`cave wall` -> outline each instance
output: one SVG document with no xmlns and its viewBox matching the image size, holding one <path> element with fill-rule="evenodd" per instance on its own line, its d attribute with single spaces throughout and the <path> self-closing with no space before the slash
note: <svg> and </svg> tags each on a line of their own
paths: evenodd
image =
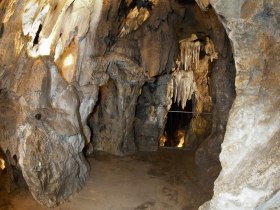
<svg viewBox="0 0 280 210">
<path fill-rule="evenodd" d="M 111 79 L 110 84 L 102 87 L 100 93 L 100 102 L 96 109 L 96 113 L 90 121 L 93 129 L 92 142 L 94 149 L 108 152 L 119 155 L 129 154 L 142 149 L 146 151 L 156 150 L 158 144 L 156 136 L 160 134 L 153 134 L 149 131 L 151 138 L 145 134 L 139 134 L 145 131 L 144 124 L 139 125 L 139 120 L 135 119 L 136 108 L 138 101 L 138 97 L 145 88 L 142 90 L 143 84 L 154 79 L 151 77 L 171 71 L 175 54 L 175 50 L 177 46 L 175 33 L 172 25 L 173 21 L 172 14 L 173 9 L 170 1 L 154 1 L 154 7 L 149 13 L 148 19 L 143 23 L 139 20 L 136 21 L 128 15 L 126 19 L 120 19 L 120 17 L 115 17 L 115 21 L 119 19 L 119 28 L 111 29 L 110 34 L 115 37 L 114 41 L 106 53 L 111 55 L 116 63 L 108 66 L 107 71 Z M 109 10 L 107 16 L 115 16 L 114 10 Z M 125 8 L 118 9 L 118 14 L 126 12 Z M 146 135 L 150 141 L 144 138 L 141 139 L 138 137 Z M 159 127 L 163 127 L 163 125 L 155 125 Z M 137 31 L 132 29 L 137 27 Z M 145 143 L 147 143 L 147 147 L 145 148 Z"/>
<path fill-rule="evenodd" d="M 2 28 L 0 42 L 0 110 L 0 133 L 1 131 L 0 143 L 1 147 L 5 153 L 14 158 L 8 159 L 7 165 L 11 165 L 21 171 L 30 191 L 35 199 L 40 203 L 49 207 L 53 207 L 63 202 L 76 192 L 80 190 L 84 185 L 89 172 L 89 165 L 85 159 L 82 151 L 85 145 L 85 140 L 80 121 L 80 116 L 79 112 L 80 100 L 78 90 L 73 84 L 69 84 L 63 77 L 57 66 L 49 56 L 42 58 L 34 58 L 29 55 L 27 48 L 29 37 L 24 36 L 22 30 L 22 14 L 25 6 L 24 1 L 1 1 L 1 15 L 4 14 L 1 20 Z"/>
<path fill-rule="evenodd" d="M 119 9 L 121 1 L 53 1 L 48 4 L 43 1 L 20 0 L 16 1 L 1 1 L 1 22 L 0 57 L 1 121 L 0 126 L 2 135 L 0 140 L 3 151 L 17 157 L 18 161 L 6 163 L 16 166 L 21 171 L 31 193 L 38 202 L 49 207 L 53 207 L 63 202 L 82 188 L 89 171 L 88 164 L 84 157 L 84 148 L 90 153 L 93 147 L 102 145 L 102 150 L 120 155 L 135 152 L 134 133 L 133 124 L 137 98 L 145 81 L 150 80 L 149 75 L 155 75 L 159 71 L 163 72 L 173 59 L 173 40 L 172 31 L 168 26 L 167 16 L 172 10 L 169 2 L 158 2 L 157 12 L 150 15 L 150 23 L 138 31 L 130 25 L 131 21 L 124 20 Z M 93 129 L 94 142 L 91 142 L 91 132 L 88 126 L 89 117 L 99 97 L 99 104 L 111 104 L 109 108 L 110 112 L 105 112 L 106 106 L 97 107 L 98 112 L 97 119 L 91 126 L 97 128 L 103 120 L 107 126 L 103 129 Z M 106 97 L 106 86 L 111 88 L 109 92 L 114 98 Z M 166 42 L 162 49 L 158 47 L 160 42 Z M 150 32 L 154 36 L 142 36 Z M 147 48 L 151 44 L 155 44 L 154 48 Z M 159 62 L 151 62 L 151 57 Z M 115 133 L 111 132 L 113 126 Z"/>
<path fill-rule="evenodd" d="M 146 142 L 138 137 L 143 134 L 137 131 L 135 139 L 133 122 L 137 99 L 141 92 L 141 86 L 155 76 L 170 73 L 177 49 L 178 38 L 173 23 L 176 16 L 183 16 L 189 13 L 174 1 L 152 1 L 155 6 L 151 9 L 142 9 L 135 22 L 133 14 L 129 15 L 129 9 L 119 9 L 122 1 L 90 1 L 52 1 L 48 11 L 44 1 L 2 0 L 0 4 L 0 128 L 1 132 L 0 145 L 4 152 L 12 157 L 16 155 L 15 162 L 9 162 L 20 170 L 34 198 L 43 205 L 53 207 L 63 202 L 82 188 L 85 182 L 89 169 L 83 153 L 85 146 L 102 150 L 116 154 L 127 154 L 145 146 Z M 213 11 L 209 10 L 208 0 L 196 0 L 207 13 L 195 12 L 195 18 L 190 16 L 189 20 L 204 19 L 203 26 L 214 42 L 221 59 L 214 64 L 212 73 L 211 88 L 213 100 L 213 124 L 211 134 L 200 147 L 196 156 L 196 162 L 217 161 L 223 139 L 221 158 L 222 172 L 216 181 L 212 200 L 201 207 L 201 209 L 265 209 L 279 206 L 279 118 L 279 61 L 278 57 L 279 43 L 279 14 L 280 6 L 277 0 L 262 1 L 244 0 L 235 1 L 227 0 L 209 0 L 224 28 L 220 25 Z M 232 84 L 235 70 L 232 64 L 232 56 L 225 33 L 224 27 L 229 38 L 232 47 L 236 70 L 236 97 L 228 120 L 228 114 L 235 92 Z M 165 116 L 162 113 L 156 123 L 156 134 L 160 135 Z M 155 141 L 148 131 L 150 149 L 155 149 Z M 71 54 L 74 60 L 70 66 L 65 66 L 64 61 Z M 90 121 L 93 133 L 92 137 L 88 125 L 89 116 L 94 110 L 93 117 Z M 37 18 L 31 19 L 35 14 L 43 14 Z M 191 34 L 193 29 L 187 27 Z M 67 24 L 61 24 L 68 19 Z M 163 103 L 157 103 L 158 108 Z M 102 120 L 106 126 L 101 126 Z M 154 103 L 151 99 L 149 106 Z"/>
<path fill-rule="evenodd" d="M 193 112 L 197 113 L 204 112 L 209 114 L 195 114 L 186 133 L 185 142 L 185 147 L 193 149 L 199 149 L 196 153 L 196 162 L 199 164 L 219 163 L 219 154 L 221 150 L 221 144 L 223 140 L 227 122 L 229 111 L 235 97 L 235 87 L 234 83 L 235 75 L 235 69 L 231 47 L 224 28 L 214 11 L 208 8 L 204 13 L 197 4 L 181 4 L 174 8 L 174 12 L 170 16 L 172 19 L 172 24 L 177 42 L 190 37 L 194 34 L 197 34 L 198 38 L 204 42 L 205 36 L 209 36 L 213 42 L 218 58 L 211 61 L 209 55 L 201 55 L 199 64 L 194 72 L 194 76 L 196 84 L 196 93 L 197 97 L 193 99 Z M 135 130 L 138 144 L 148 145 L 152 143 L 151 151 L 156 150 L 157 141 L 163 133 L 162 127 L 165 127 L 167 113 L 171 107 L 165 106 L 173 101 L 172 89 L 168 88 L 169 82 L 164 85 L 150 82 L 142 88 L 142 93 L 138 101 L 138 106 L 136 116 L 136 123 Z M 157 110 L 162 109 L 160 114 L 150 114 L 154 116 L 152 120 L 148 117 L 150 110 Z M 178 45 L 175 49 L 175 59 L 180 54 Z M 160 104 L 156 102 L 159 98 L 167 101 Z M 153 92 L 147 86 L 154 86 L 157 91 Z M 141 146 L 140 150 L 147 151 L 149 147 Z M 148 131 L 147 127 L 148 125 L 152 127 L 154 132 Z M 159 97 L 159 89 L 162 90 Z M 161 76 L 156 77 L 160 80 Z"/>
<path fill-rule="evenodd" d="M 279 202 L 279 133 L 279 100 L 279 82 L 280 78 L 278 53 L 280 48 L 279 43 L 279 13 L 280 5 L 279 1 L 263 1 L 243 0 L 239 1 L 221 0 L 210 0 L 211 3 L 223 24 L 231 41 L 233 49 L 236 71 L 236 98 L 230 112 L 225 136 L 220 157 L 222 170 L 218 178 L 215 182 L 214 193 L 213 199 L 199 208 L 202 209 L 278 209 L 280 205 Z"/>
<path fill-rule="evenodd" d="M 142 92 L 138 99 L 137 104 L 135 116 L 134 128 L 135 134 L 135 141 L 138 151 L 157 151 L 159 146 L 159 138 L 163 133 L 165 128 L 167 117 L 167 113 L 171 106 L 172 105 L 172 101 L 171 97 L 173 93 L 173 87 L 171 87 L 172 83 L 170 83 L 172 77 L 169 73 L 164 75 L 160 76 L 154 81 L 148 82 L 142 87 Z"/>
</svg>

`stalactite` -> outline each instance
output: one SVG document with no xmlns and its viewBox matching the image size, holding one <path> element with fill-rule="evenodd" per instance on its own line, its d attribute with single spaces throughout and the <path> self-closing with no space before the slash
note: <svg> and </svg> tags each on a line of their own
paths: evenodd
<svg viewBox="0 0 280 210">
<path fill-rule="evenodd" d="M 28 54 L 33 57 L 37 57 L 43 55 L 49 55 L 53 52 L 56 60 L 63 54 L 65 47 L 66 49 L 75 37 L 76 42 L 84 38 L 85 34 L 88 32 L 91 16 L 94 6 L 98 7 L 98 4 L 102 4 L 102 2 L 97 0 L 86 0 L 80 1 L 74 0 L 52 1 L 48 2 L 44 1 L 27 0 L 26 2 L 24 12 L 22 18 L 22 26 L 24 35 L 32 38 L 27 44 Z"/>
<path fill-rule="evenodd" d="M 198 37 L 194 34 L 193 33 L 191 37 L 180 41 L 180 60 L 182 67 L 182 69 L 186 71 L 195 69 L 198 67 L 199 63 L 199 57 L 201 46 L 200 42 L 198 41 Z"/>
<path fill-rule="evenodd" d="M 174 86 L 173 99 L 175 103 L 176 101 L 179 107 L 180 104 L 183 110 L 186 106 L 187 100 L 191 100 L 192 96 L 196 89 L 195 81 L 194 80 L 194 76 L 192 71 L 183 71 L 177 70 L 173 72 L 173 84 Z"/>
<path fill-rule="evenodd" d="M 173 101 L 178 103 L 178 106 L 181 102 L 181 106 L 183 110 L 186 105 L 187 101 L 191 99 L 193 93 L 195 93 L 195 96 L 198 100 L 196 109 L 198 112 L 202 112 L 203 106 L 211 107 L 210 102 L 211 104 L 211 97 L 209 96 L 208 89 L 207 75 L 208 73 L 208 63 L 218 58 L 213 41 L 207 36 L 205 36 L 205 45 L 203 45 L 195 34 L 192 34 L 190 38 L 187 38 L 180 41 L 180 59 L 177 59 L 175 68 L 173 70 L 173 84 L 174 88 L 173 95 Z M 200 54 L 201 50 L 205 50 L 206 56 L 200 61 Z M 207 109 L 208 111 L 211 109 Z"/>
<path fill-rule="evenodd" d="M 122 26 L 121 24 L 121 29 L 118 36 L 123 37 L 132 32 L 137 30 L 150 16 L 150 12 L 159 2 L 159 0 L 136 0 L 138 1 L 132 0 L 126 0 L 126 6 L 123 6 L 127 9 L 131 8 L 129 12 L 123 21 Z M 132 7 L 135 6 L 134 8 Z"/>
<path fill-rule="evenodd" d="M 136 7 L 130 11 L 126 19 L 125 20 L 121 30 L 119 36 L 122 37 L 130 33 L 131 32 L 136 30 L 149 18 L 150 14 L 147 8 L 141 8 L 139 9 Z"/>
</svg>

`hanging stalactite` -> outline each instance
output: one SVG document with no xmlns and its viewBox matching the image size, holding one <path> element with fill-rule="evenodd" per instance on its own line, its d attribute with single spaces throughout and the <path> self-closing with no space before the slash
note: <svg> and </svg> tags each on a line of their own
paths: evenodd
<svg viewBox="0 0 280 210">
<path fill-rule="evenodd" d="M 192 34 L 190 38 L 187 38 L 180 41 L 180 58 L 176 60 L 176 65 L 173 71 L 173 101 L 177 102 L 178 106 L 180 103 L 183 110 L 186 105 L 188 99 L 190 101 L 194 93 L 197 100 L 197 106 L 196 108 L 197 112 L 203 112 L 204 102 L 207 101 L 206 107 L 210 107 L 209 102 L 211 103 L 211 98 L 208 92 L 208 84 L 207 80 L 209 61 L 213 63 L 213 60 L 218 58 L 213 41 L 207 36 L 205 36 L 205 41 L 201 42 L 195 34 Z M 202 50 L 205 52 L 205 56 L 200 61 L 200 53 Z M 207 112 L 211 110 L 207 108 Z"/>
<path fill-rule="evenodd" d="M 179 107 L 180 104 L 183 110 L 186 106 L 187 100 L 191 100 L 192 96 L 196 89 L 195 81 L 194 80 L 194 76 L 192 71 L 183 71 L 177 70 L 173 72 L 173 91 L 174 89 L 173 96 L 173 100 L 175 103 L 176 101 Z"/>
<path fill-rule="evenodd" d="M 199 56 L 201 47 L 201 43 L 199 42 L 198 37 L 194 34 L 192 34 L 191 37 L 180 41 L 180 58 L 181 68 L 186 71 L 191 70 L 198 68 L 199 62 Z"/>
</svg>

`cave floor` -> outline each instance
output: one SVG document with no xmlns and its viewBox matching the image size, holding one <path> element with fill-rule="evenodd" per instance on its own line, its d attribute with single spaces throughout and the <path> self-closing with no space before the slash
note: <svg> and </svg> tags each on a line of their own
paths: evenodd
<svg viewBox="0 0 280 210">
<path fill-rule="evenodd" d="M 191 210 L 198 209 L 199 206 L 211 198 L 214 178 L 217 174 L 217 167 L 215 174 L 207 172 L 197 167 L 194 163 L 194 155 L 191 151 L 168 149 L 161 149 L 157 152 L 153 153 L 141 153 L 134 155 L 118 157 L 103 153 L 96 153 L 93 158 L 89 158 L 91 169 L 90 175 L 84 188 L 68 202 L 54 209 L 59 210 L 129 210 L 135 209 L 138 210 Z M 46 208 L 36 203 L 28 192 L 22 192 L 14 195 L 5 193 L 0 188 L 0 209 L 33 210 L 45 210 Z"/>
</svg>

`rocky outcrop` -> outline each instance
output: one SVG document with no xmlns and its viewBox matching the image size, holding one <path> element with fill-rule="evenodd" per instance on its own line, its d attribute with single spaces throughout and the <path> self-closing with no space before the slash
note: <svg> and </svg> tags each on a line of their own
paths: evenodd
<svg viewBox="0 0 280 210">
<path fill-rule="evenodd" d="M 280 48 L 279 43 L 279 15 L 280 5 L 278 1 L 257 1 L 249 0 L 236 2 L 224 0 L 214 0 L 210 1 L 216 12 L 220 17 L 226 29 L 232 44 L 236 69 L 236 98 L 229 116 L 226 133 L 222 147 L 222 151 L 220 155 L 220 159 L 222 166 L 222 170 L 218 178 L 215 182 L 214 193 L 213 199 L 199 209 L 278 209 L 280 205 L 279 202 L 279 176 L 280 172 L 279 163 L 279 101 L 279 79 L 280 77 L 278 67 L 280 62 L 276 58 Z"/>
<path fill-rule="evenodd" d="M 163 134 L 165 127 L 167 118 L 167 114 L 170 109 L 172 102 L 173 89 L 171 81 L 172 79 L 171 75 L 167 74 L 168 75 L 159 76 L 156 81 L 147 82 L 142 88 L 142 92 L 138 100 L 138 104 L 136 110 L 134 127 L 135 135 L 135 141 L 138 151 L 157 151 L 159 146 L 159 137 Z"/>
<path fill-rule="evenodd" d="M 141 90 L 141 88 L 144 83 L 145 78 L 144 71 L 137 63 L 121 54 L 115 53 L 106 55 L 104 61 L 107 65 L 106 68 L 110 79 L 108 83 L 100 88 L 100 94 L 98 103 L 99 103 L 95 110 L 91 123 L 93 134 L 93 139 L 92 143 L 95 150 L 105 151 L 114 154 L 121 155 L 135 152 L 136 150 L 134 139 L 133 125 L 134 121 L 134 115 L 136 107 L 136 102 Z"/>
<path fill-rule="evenodd" d="M 23 1 L 14 2 L 10 0 L 11 9 L 6 10 L 4 14 L 4 30 L 0 42 L 1 53 L 0 58 L 0 94 L 1 108 L 0 117 L 1 121 L 0 126 L 1 131 L 0 144 L 7 157 L 7 166 L 12 165 L 21 171 L 31 193 L 38 202 L 49 207 L 53 207 L 63 202 L 83 187 L 89 171 L 89 167 L 82 152 L 85 144 L 85 140 L 79 114 L 80 98 L 76 87 L 65 80 L 62 75 L 61 71 L 55 63 L 52 56 L 48 56 L 43 58 L 34 58 L 30 57 L 28 39 L 22 32 L 21 17 L 22 12 L 26 6 Z M 0 3 L 5 6 L 5 1 Z"/>
</svg>

